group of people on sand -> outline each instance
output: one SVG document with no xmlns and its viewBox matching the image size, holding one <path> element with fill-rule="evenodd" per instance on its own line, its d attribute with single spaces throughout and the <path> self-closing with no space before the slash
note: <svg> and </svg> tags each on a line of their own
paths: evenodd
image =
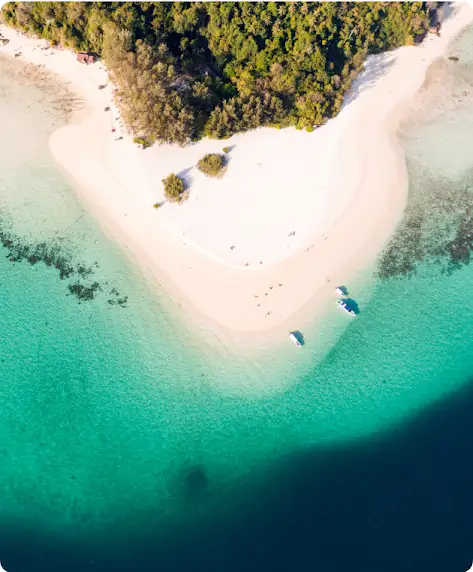
<svg viewBox="0 0 473 572">
<path fill-rule="evenodd" d="M 272 313 L 271 309 L 270 311 L 266 312 L 265 316 L 270 316 Z M 258 299 L 259 297 L 260 296 L 255 294 L 253 298 Z M 274 286 L 270 286 L 269 289 L 272 290 L 276 287 Z M 280 283 L 279 282 L 278 287 L 282 287 L 283 285 L 284 284 Z M 261 307 L 261 303 L 257 303 L 257 307 Z M 264 296 L 268 296 L 268 292 L 265 292 Z"/>
<path fill-rule="evenodd" d="M 107 86 L 107 84 L 100 84 L 98 87 L 99 90 L 102 90 L 106 88 Z M 123 136 L 118 136 L 113 139 L 116 141 L 118 141 L 123 140 Z M 109 112 L 111 111 L 111 107 L 110 106 L 106 106 L 104 109 L 105 112 Z M 112 133 L 116 133 L 116 131 L 117 131 L 115 127 L 112 127 L 111 130 Z M 117 121 L 119 120 L 119 115 L 114 119 Z"/>
</svg>

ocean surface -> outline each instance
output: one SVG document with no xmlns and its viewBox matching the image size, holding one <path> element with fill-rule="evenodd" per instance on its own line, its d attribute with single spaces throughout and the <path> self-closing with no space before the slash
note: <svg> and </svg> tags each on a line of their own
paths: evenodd
<svg viewBox="0 0 473 572">
<path fill-rule="evenodd" d="M 284 336 L 279 345 L 237 351 L 226 347 L 216 334 L 192 323 L 93 219 L 89 208 L 57 169 L 48 152 L 47 137 L 79 102 L 44 78 L 26 73 L 21 63 L 0 59 L 0 358 L 0 560 L 8 572 L 113 571 L 227 571 L 380 572 L 467 571 L 473 559 L 473 289 L 473 265 L 469 265 L 473 241 L 473 33 L 470 28 L 451 48 L 450 57 L 435 64 L 402 133 L 410 172 L 409 201 L 404 218 L 373 268 L 364 269 L 348 288 L 361 309 L 354 321 L 333 308 L 306 333 L 303 351 L 296 350 Z"/>
</svg>

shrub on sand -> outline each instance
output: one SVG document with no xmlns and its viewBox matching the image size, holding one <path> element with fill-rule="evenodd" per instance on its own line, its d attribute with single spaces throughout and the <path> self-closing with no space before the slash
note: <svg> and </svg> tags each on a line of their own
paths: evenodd
<svg viewBox="0 0 473 572">
<path fill-rule="evenodd" d="M 199 160 L 197 166 L 199 170 L 208 176 L 212 176 L 215 177 L 221 174 L 224 167 L 224 160 L 222 154 L 213 153 L 211 154 L 207 154 Z"/>
<path fill-rule="evenodd" d="M 223 151 L 226 155 L 227 154 L 231 151 L 231 147 L 227 147 L 229 146 L 225 147 L 224 146 Z"/>
<path fill-rule="evenodd" d="M 167 199 L 171 202 L 182 202 L 186 198 L 184 181 L 180 177 L 173 173 L 162 180 L 164 187 L 164 193 Z"/>
<path fill-rule="evenodd" d="M 145 149 L 151 146 L 148 140 L 144 138 L 140 137 L 135 137 L 133 140 L 133 142 L 141 146 L 142 149 Z"/>
</svg>

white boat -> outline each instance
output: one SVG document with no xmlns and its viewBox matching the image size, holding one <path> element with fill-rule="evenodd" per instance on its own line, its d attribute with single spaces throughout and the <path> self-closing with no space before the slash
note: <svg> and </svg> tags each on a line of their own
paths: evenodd
<svg viewBox="0 0 473 572">
<path fill-rule="evenodd" d="M 290 332 L 289 335 L 289 337 L 294 344 L 298 347 L 301 347 L 301 345 L 300 341 L 299 341 L 294 333 Z"/>
<path fill-rule="evenodd" d="M 352 316 L 354 316 L 356 315 L 354 310 L 348 306 L 348 305 L 345 301 L 345 300 L 340 299 L 336 301 L 339 307 L 340 307 L 346 312 Z"/>
<path fill-rule="evenodd" d="M 337 286 L 335 290 L 336 294 L 340 296 L 347 296 L 347 292 L 346 288 L 342 286 Z"/>
</svg>

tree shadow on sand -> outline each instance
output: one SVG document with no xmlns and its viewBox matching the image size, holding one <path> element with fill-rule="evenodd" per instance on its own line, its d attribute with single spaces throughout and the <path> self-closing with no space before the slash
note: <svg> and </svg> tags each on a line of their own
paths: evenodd
<svg viewBox="0 0 473 572">
<path fill-rule="evenodd" d="M 378 54 L 369 56 L 367 59 L 362 72 L 355 78 L 351 87 L 345 97 L 341 110 L 342 111 L 362 95 L 362 94 L 375 86 L 380 78 L 386 75 L 395 62 L 397 57 L 391 53 L 387 53 L 385 54 Z"/>
<path fill-rule="evenodd" d="M 177 176 L 183 181 L 185 190 L 188 191 L 190 188 L 192 184 L 193 180 L 192 172 L 194 168 L 195 167 L 190 167 L 185 169 L 184 169 L 177 173 Z"/>
</svg>

